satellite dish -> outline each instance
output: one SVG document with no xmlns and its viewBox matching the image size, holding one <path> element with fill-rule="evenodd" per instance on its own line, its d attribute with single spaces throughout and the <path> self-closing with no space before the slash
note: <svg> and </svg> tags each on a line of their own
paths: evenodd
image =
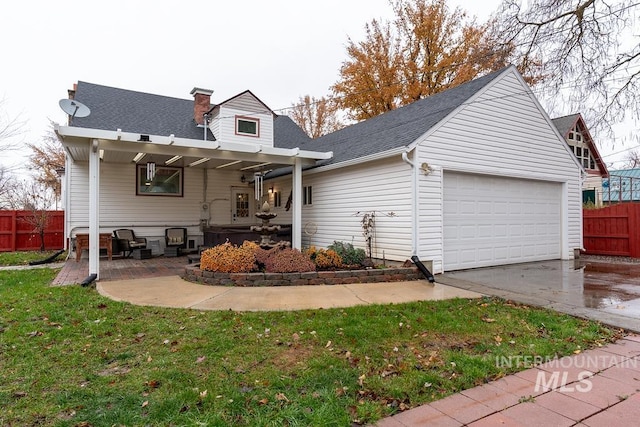
<svg viewBox="0 0 640 427">
<path fill-rule="evenodd" d="M 60 108 L 72 118 L 77 117 L 86 117 L 90 115 L 90 109 L 85 105 L 78 101 L 70 99 L 61 99 L 59 102 Z"/>
</svg>

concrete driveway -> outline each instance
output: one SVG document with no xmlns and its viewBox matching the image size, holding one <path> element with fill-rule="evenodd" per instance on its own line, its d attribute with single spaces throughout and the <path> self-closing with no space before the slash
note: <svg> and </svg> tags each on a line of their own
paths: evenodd
<svg viewBox="0 0 640 427">
<path fill-rule="evenodd" d="M 587 258 L 573 261 L 548 261 L 450 272 L 436 276 L 436 282 L 485 294 L 492 295 L 531 305 L 541 306 L 580 317 L 601 321 L 606 324 L 634 331 L 640 333 L 640 264 L 616 263 L 602 262 Z"/>
</svg>

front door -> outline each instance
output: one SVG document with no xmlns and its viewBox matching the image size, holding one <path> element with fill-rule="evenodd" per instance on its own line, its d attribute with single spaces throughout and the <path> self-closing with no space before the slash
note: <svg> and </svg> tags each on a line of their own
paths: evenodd
<svg viewBox="0 0 640 427">
<path fill-rule="evenodd" d="M 232 224 L 246 224 L 255 222 L 252 213 L 253 213 L 251 208 L 252 202 L 253 192 L 243 188 L 244 189 L 232 189 Z"/>
</svg>

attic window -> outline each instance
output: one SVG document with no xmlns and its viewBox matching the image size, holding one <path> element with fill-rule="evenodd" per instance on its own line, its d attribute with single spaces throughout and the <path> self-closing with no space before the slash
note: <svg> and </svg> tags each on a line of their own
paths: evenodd
<svg viewBox="0 0 640 427">
<path fill-rule="evenodd" d="M 257 119 L 241 116 L 236 116 L 236 128 L 235 130 L 237 135 L 243 135 L 248 136 L 259 137 L 259 127 L 260 121 Z"/>
</svg>

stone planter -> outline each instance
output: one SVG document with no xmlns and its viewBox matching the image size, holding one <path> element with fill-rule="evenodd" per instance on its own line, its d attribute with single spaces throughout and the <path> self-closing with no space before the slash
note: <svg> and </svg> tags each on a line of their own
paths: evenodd
<svg viewBox="0 0 640 427">
<path fill-rule="evenodd" d="M 187 265 L 182 279 L 196 283 L 218 286 L 239 286 L 243 287 L 266 286 L 334 285 L 339 284 L 404 281 L 413 280 L 418 280 L 423 278 L 417 268 L 411 267 L 359 270 L 325 271 L 297 273 L 217 273 L 200 270 L 199 265 Z"/>
</svg>

